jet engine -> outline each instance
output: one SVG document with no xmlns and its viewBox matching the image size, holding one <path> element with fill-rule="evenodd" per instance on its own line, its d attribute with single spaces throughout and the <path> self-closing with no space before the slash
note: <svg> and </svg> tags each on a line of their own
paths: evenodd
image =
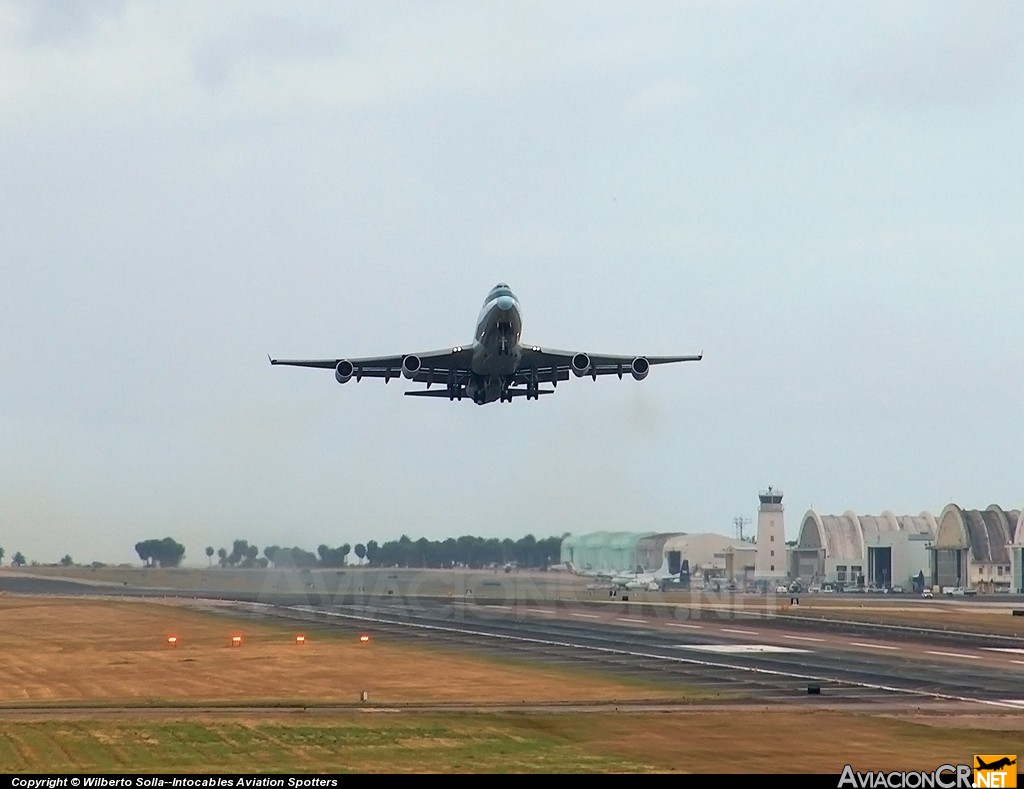
<svg viewBox="0 0 1024 789">
<path fill-rule="evenodd" d="M 335 371 L 335 376 L 338 383 L 342 384 L 346 383 L 352 378 L 354 371 L 354 366 L 349 360 L 342 360 L 338 362 Z"/>
<path fill-rule="evenodd" d="M 412 355 L 408 355 L 403 358 L 402 365 L 402 373 L 405 378 L 412 379 L 417 375 L 421 367 L 421 362 L 418 356 Z"/>
<path fill-rule="evenodd" d="M 572 357 L 570 365 L 572 372 L 578 377 L 583 377 L 589 373 L 591 366 L 591 361 L 589 356 L 585 353 L 577 353 Z"/>
<path fill-rule="evenodd" d="M 635 380 L 640 381 L 647 377 L 649 372 L 650 364 L 648 360 L 644 357 L 637 357 L 631 362 L 630 371 Z"/>
</svg>

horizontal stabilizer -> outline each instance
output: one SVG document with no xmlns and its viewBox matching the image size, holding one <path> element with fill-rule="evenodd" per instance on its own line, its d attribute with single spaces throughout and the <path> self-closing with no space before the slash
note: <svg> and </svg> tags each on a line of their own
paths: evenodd
<svg viewBox="0 0 1024 789">
<path fill-rule="evenodd" d="M 441 388 L 432 390 L 416 390 L 403 392 L 407 396 L 429 397 L 442 398 L 451 398 L 447 388 Z M 507 393 L 513 397 L 522 397 L 528 394 L 527 389 L 518 389 L 510 388 Z M 554 393 L 553 389 L 550 390 L 540 389 L 537 395 Z M 463 398 L 472 401 L 472 399 L 463 391 Z"/>
<path fill-rule="evenodd" d="M 416 390 L 403 392 L 406 396 L 412 396 L 446 398 L 450 396 L 448 391 L 445 387 L 440 389 L 430 390 Z"/>
</svg>

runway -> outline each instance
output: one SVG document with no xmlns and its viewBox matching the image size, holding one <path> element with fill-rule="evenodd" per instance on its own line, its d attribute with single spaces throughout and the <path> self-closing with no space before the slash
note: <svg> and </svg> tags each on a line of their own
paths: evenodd
<svg viewBox="0 0 1024 789">
<path fill-rule="evenodd" d="M 669 618 L 629 616 L 593 608 L 566 611 L 553 607 L 484 606 L 420 601 L 415 605 L 376 602 L 372 605 L 323 607 L 258 604 L 245 606 L 258 616 L 286 617 L 373 633 L 378 637 L 437 645 L 502 657 L 542 661 L 563 667 L 595 670 L 635 679 L 678 683 L 701 689 L 719 698 L 770 703 L 819 704 L 824 700 L 898 707 L 935 701 L 1024 711 L 1024 642 L 970 636 L 952 643 L 947 632 L 928 640 L 917 633 L 912 641 L 893 638 L 890 631 L 866 637 L 860 627 L 856 632 L 795 630 L 786 622 L 765 621 L 757 623 L 676 621 Z"/>
<path fill-rule="evenodd" d="M 676 684 L 701 690 L 705 698 L 719 703 L 865 706 L 877 711 L 936 704 L 1004 711 L 1024 710 L 1024 639 L 1011 636 L 852 622 L 816 621 L 796 615 L 761 617 L 738 611 L 697 611 L 689 607 L 606 601 L 524 601 L 367 595 L 269 594 L 190 597 L 181 591 L 133 589 L 130 597 L 176 599 L 207 610 L 298 620 L 307 628 L 337 628 L 372 633 L 374 637 L 519 660 L 538 661 L 574 670 L 592 670 L 632 679 Z M 46 594 L 126 597 L 126 591 L 114 586 L 80 584 L 66 580 L 0 577 L 0 591 L 15 594 Z"/>
</svg>

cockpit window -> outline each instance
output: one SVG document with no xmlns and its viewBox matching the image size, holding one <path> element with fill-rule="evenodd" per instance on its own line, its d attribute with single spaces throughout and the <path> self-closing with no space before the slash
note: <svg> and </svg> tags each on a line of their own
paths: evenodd
<svg viewBox="0 0 1024 789">
<path fill-rule="evenodd" d="M 498 283 L 489 293 L 485 300 L 485 304 L 499 297 L 504 296 L 515 297 L 508 285 L 504 283 Z"/>
</svg>

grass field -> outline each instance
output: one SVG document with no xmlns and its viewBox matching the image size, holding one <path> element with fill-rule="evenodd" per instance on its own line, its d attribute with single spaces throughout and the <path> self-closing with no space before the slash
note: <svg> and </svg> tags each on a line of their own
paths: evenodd
<svg viewBox="0 0 1024 789">
<path fill-rule="evenodd" d="M 180 603 L 0 595 L 0 767 L 10 772 L 533 772 L 600 773 L 663 772 L 838 773 L 847 762 L 862 770 L 931 769 L 946 762 L 969 761 L 973 753 L 1019 753 L 1024 735 L 1024 714 L 1000 713 L 984 717 L 910 710 L 889 715 L 748 705 L 717 706 L 701 692 L 669 685 L 629 682 L 586 672 L 489 660 L 377 638 L 361 644 L 356 630 L 311 631 L 306 645 L 295 645 L 296 626 L 198 611 Z M 494 712 L 487 704 L 520 705 L 524 702 L 572 702 L 577 708 Z M 633 712 L 637 702 L 672 702 L 672 711 Z M 480 708 L 479 712 L 412 709 L 426 703 Z M 619 705 L 620 712 L 578 710 L 586 704 Z M 233 634 L 242 634 L 242 647 L 229 646 Z M 179 636 L 178 648 L 167 647 L 167 635 Z"/>
<path fill-rule="evenodd" d="M 306 631 L 297 623 L 293 626 L 197 611 L 183 605 L 65 598 L 26 598 L 0 596 L 0 625 L 4 646 L 0 653 L 0 708 L 14 704 L 115 705 L 286 703 L 302 706 L 358 703 L 365 691 L 374 704 L 441 702 L 521 702 L 700 699 L 707 695 L 694 690 L 620 681 L 584 673 L 489 661 L 423 648 L 414 649 L 372 636 L 368 643 L 359 642 L 360 631 L 339 629 Z M 294 638 L 300 632 L 308 636 L 305 645 L 296 645 Z M 231 646 L 232 636 L 242 636 L 242 647 Z M 167 637 L 177 636 L 177 648 L 168 648 Z"/>
<path fill-rule="evenodd" d="M 71 719 L 30 722 L 0 720 L 0 763 L 9 772 L 291 772 L 420 773 L 424 772 L 699 773 L 839 773 L 846 762 L 861 770 L 932 769 L 944 763 L 970 763 L 973 753 L 1019 753 L 1022 732 L 943 728 L 891 719 L 826 712 L 697 712 L 655 715 L 565 713 L 561 714 L 371 715 L 260 714 L 156 720 Z"/>
</svg>

